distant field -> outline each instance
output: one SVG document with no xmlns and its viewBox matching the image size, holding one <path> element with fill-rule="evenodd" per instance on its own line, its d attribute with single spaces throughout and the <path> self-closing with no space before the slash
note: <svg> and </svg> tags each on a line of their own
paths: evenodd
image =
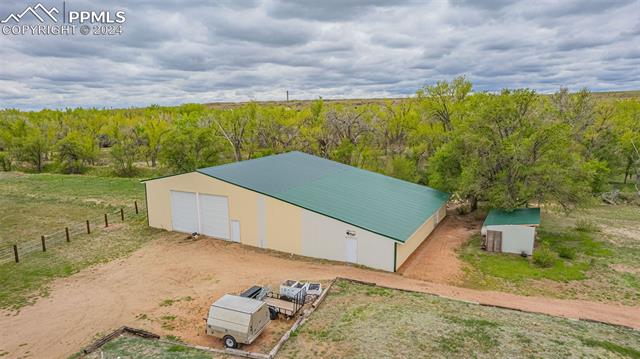
<svg viewBox="0 0 640 359">
<path fill-rule="evenodd" d="M 446 358 L 529 358 L 534 357 L 555 358 L 578 357 L 640 357 L 640 332 L 628 329 L 595 323 L 573 321 L 544 315 L 525 313 L 464 303 L 440 298 L 432 295 L 391 290 L 344 281 L 337 281 L 328 296 L 306 324 L 299 329 L 284 346 L 278 357 L 285 358 L 412 358 L 423 357 Z"/>
<path fill-rule="evenodd" d="M 640 305 L 640 219 L 640 206 L 630 205 L 599 205 L 579 211 L 572 212 L 567 216 L 562 212 L 544 210 L 537 245 L 547 243 L 555 260 L 549 268 L 537 266 L 531 259 L 526 259 L 516 255 L 488 253 L 480 249 L 480 240 L 478 235 L 461 250 L 461 258 L 467 263 L 466 274 L 462 284 L 468 287 L 480 289 L 491 289 L 529 295 L 539 295 L 563 298 L 574 298 L 607 302 L 618 302 L 630 305 Z"/>
<path fill-rule="evenodd" d="M 390 98 L 379 98 L 357 99 L 323 99 L 324 102 L 330 104 L 338 104 L 356 106 L 360 106 L 372 104 L 382 104 L 386 102 L 399 102 L 407 100 L 410 97 L 392 97 Z M 625 99 L 640 98 L 640 91 L 614 91 L 612 92 L 593 92 L 594 97 L 597 99 L 610 99 L 614 100 Z M 257 103 L 264 105 L 282 105 L 294 108 L 301 108 L 307 106 L 315 100 L 292 100 L 288 101 L 257 101 Z M 248 102 L 215 102 L 213 103 L 206 103 L 205 105 L 211 108 L 221 109 L 234 108 L 241 106 Z"/>
</svg>

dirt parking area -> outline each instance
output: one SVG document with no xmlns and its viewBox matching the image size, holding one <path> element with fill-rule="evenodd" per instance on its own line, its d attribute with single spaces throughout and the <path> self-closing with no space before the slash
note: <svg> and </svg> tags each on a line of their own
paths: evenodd
<svg viewBox="0 0 640 359">
<path fill-rule="evenodd" d="M 212 239 L 185 241 L 182 234 L 168 233 L 161 239 L 152 242 L 128 257 L 90 268 L 68 278 L 57 280 L 52 286 L 49 297 L 38 300 L 34 305 L 22 308 L 19 313 L 0 312 L 0 353 L 6 353 L 3 358 L 33 357 L 62 358 L 73 354 L 96 338 L 124 325 L 145 329 L 166 336 L 177 337 L 191 344 L 220 347 L 220 340 L 204 335 L 204 320 L 211 302 L 226 293 L 237 293 L 254 284 L 270 285 L 274 290 L 283 279 L 329 281 L 338 276 L 347 277 L 391 287 L 421 291 L 462 299 L 575 318 L 587 318 L 638 327 L 640 322 L 640 308 L 582 301 L 529 297 L 497 292 L 473 290 L 408 278 L 398 274 L 369 270 L 342 264 L 294 257 Z M 270 328 L 250 350 L 261 350 L 271 345 L 291 322 L 280 321 L 272 324 Z"/>
</svg>

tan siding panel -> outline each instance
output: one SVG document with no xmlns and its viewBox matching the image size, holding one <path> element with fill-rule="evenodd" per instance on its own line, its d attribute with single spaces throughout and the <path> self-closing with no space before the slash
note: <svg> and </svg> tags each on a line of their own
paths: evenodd
<svg viewBox="0 0 640 359">
<path fill-rule="evenodd" d="M 258 237 L 256 216 L 258 212 L 257 203 L 258 194 L 242 188 L 196 172 L 163 178 L 146 182 L 149 223 L 150 227 L 172 230 L 170 190 L 182 191 L 224 196 L 229 197 L 229 216 L 231 220 L 239 220 L 242 229 L 241 236 L 241 243 L 256 246 Z"/>
<path fill-rule="evenodd" d="M 266 242 L 267 248 L 284 252 L 296 254 L 301 254 L 301 208 L 270 197 L 265 197 L 266 235 Z"/>
<path fill-rule="evenodd" d="M 403 244 L 397 243 L 396 262 L 396 269 L 400 267 L 406 260 L 420 245 L 429 235 L 435 229 L 435 220 L 436 214 L 434 213 L 428 220 L 424 222 L 422 226 Z M 446 215 L 446 203 L 438 210 L 439 220 L 442 221 Z"/>
</svg>

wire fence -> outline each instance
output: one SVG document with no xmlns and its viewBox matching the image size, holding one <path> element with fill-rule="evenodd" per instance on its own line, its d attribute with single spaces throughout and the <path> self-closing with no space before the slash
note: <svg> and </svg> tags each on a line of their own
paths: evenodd
<svg viewBox="0 0 640 359">
<path fill-rule="evenodd" d="M 119 223 L 125 222 L 127 219 L 139 216 L 144 216 L 146 212 L 143 208 L 139 208 L 137 201 L 134 201 L 134 207 L 124 207 L 112 212 L 106 212 L 103 216 L 90 218 L 86 219 L 83 223 L 75 223 L 52 233 L 43 235 L 39 238 L 20 242 L 12 245 L 0 245 L 0 264 L 11 262 L 18 263 L 23 260 L 23 256 L 35 252 L 46 252 L 49 248 L 71 242 L 81 236 L 89 236 L 97 232 Z"/>
</svg>

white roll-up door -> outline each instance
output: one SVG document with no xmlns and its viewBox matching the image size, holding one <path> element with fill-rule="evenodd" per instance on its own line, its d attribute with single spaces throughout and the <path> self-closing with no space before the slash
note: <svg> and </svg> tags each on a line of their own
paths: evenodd
<svg viewBox="0 0 640 359">
<path fill-rule="evenodd" d="M 200 223 L 201 233 L 212 237 L 226 239 L 230 239 L 228 199 L 227 197 L 203 194 L 199 194 Z"/>
<path fill-rule="evenodd" d="M 174 231 L 190 233 L 198 232 L 198 217 L 196 193 L 176 191 L 171 191 L 171 202 L 172 226 Z"/>
</svg>

